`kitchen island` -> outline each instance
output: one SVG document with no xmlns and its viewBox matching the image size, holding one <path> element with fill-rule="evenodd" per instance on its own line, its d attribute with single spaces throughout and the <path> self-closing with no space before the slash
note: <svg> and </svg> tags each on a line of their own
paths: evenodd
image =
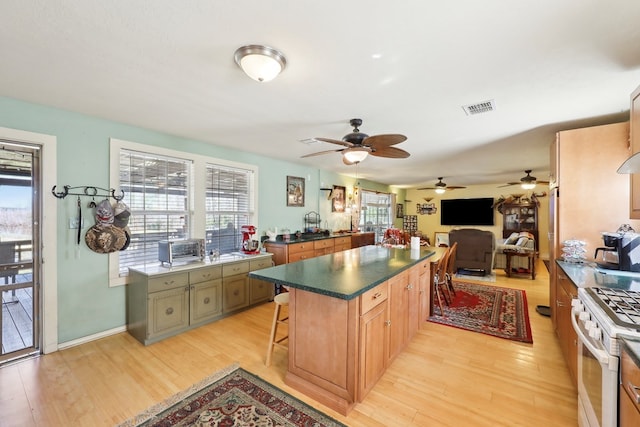
<svg viewBox="0 0 640 427">
<path fill-rule="evenodd" d="M 290 292 L 289 313 L 289 345 L 288 368 L 285 378 L 285 383 L 345 415 L 370 391 L 392 361 L 402 350 L 428 316 L 430 304 L 430 258 L 436 253 L 430 247 L 418 250 L 388 248 L 379 246 L 366 246 L 252 272 L 250 277 L 288 287 Z"/>
</svg>

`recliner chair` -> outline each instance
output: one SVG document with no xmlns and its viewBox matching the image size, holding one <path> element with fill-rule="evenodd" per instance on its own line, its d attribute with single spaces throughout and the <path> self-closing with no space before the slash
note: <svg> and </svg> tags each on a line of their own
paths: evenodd
<svg viewBox="0 0 640 427">
<path fill-rule="evenodd" d="M 472 272 L 480 273 L 483 275 L 491 274 L 495 249 L 495 236 L 491 231 L 467 228 L 449 231 L 449 242 L 452 246 L 456 241 L 458 244 L 454 268 L 456 272 L 462 269 Z"/>
</svg>

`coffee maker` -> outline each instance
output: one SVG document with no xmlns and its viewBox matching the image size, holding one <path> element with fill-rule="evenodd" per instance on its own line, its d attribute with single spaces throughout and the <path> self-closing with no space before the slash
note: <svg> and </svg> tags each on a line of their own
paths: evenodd
<svg viewBox="0 0 640 427">
<path fill-rule="evenodd" d="M 619 258 L 619 243 L 621 240 L 621 235 L 618 233 L 610 233 L 606 232 L 602 234 L 603 241 L 605 246 L 596 248 L 594 258 L 598 266 L 604 269 L 613 269 L 617 270 L 620 269 Z M 598 260 L 598 252 L 602 252 L 602 258 Z"/>
<path fill-rule="evenodd" d="M 259 241 L 252 238 L 252 237 L 256 232 L 255 226 L 251 225 L 244 225 L 240 227 L 243 236 L 242 245 L 242 252 L 248 254 L 252 254 L 259 253 Z"/>
</svg>

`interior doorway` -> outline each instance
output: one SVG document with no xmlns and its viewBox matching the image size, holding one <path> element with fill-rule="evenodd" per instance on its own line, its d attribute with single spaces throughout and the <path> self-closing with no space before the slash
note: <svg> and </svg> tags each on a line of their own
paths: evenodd
<svg viewBox="0 0 640 427">
<path fill-rule="evenodd" d="M 40 282 L 40 216 L 41 211 L 40 197 L 42 185 L 41 174 L 41 151 L 39 146 L 7 140 L 0 140 L 0 292 L 2 303 L 2 313 L 0 317 L 1 343 L 0 364 L 15 359 L 40 352 L 41 334 L 42 326 L 40 322 L 41 301 Z"/>
</svg>

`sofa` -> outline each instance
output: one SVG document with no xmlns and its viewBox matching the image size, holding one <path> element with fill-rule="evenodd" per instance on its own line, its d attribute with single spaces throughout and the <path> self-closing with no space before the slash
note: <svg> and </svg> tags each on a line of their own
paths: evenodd
<svg viewBox="0 0 640 427">
<path fill-rule="evenodd" d="M 507 265 L 506 255 L 504 254 L 504 250 L 523 253 L 528 252 L 535 252 L 536 248 L 534 235 L 528 232 L 513 232 L 508 238 L 497 241 L 495 254 L 494 257 L 494 269 L 506 269 Z M 528 271 L 528 259 L 525 257 L 512 257 L 511 265 L 512 269 L 518 270 L 522 272 Z"/>
<path fill-rule="evenodd" d="M 458 243 L 456 257 L 454 265 L 454 271 L 465 270 L 469 273 L 485 275 L 491 274 L 496 243 L 495 235 L 492 232 L 484 230 L 467 228 L 454 230 L 449 232 L 449 244 L 452 245 L 456 242 Z"/>
</svg>

